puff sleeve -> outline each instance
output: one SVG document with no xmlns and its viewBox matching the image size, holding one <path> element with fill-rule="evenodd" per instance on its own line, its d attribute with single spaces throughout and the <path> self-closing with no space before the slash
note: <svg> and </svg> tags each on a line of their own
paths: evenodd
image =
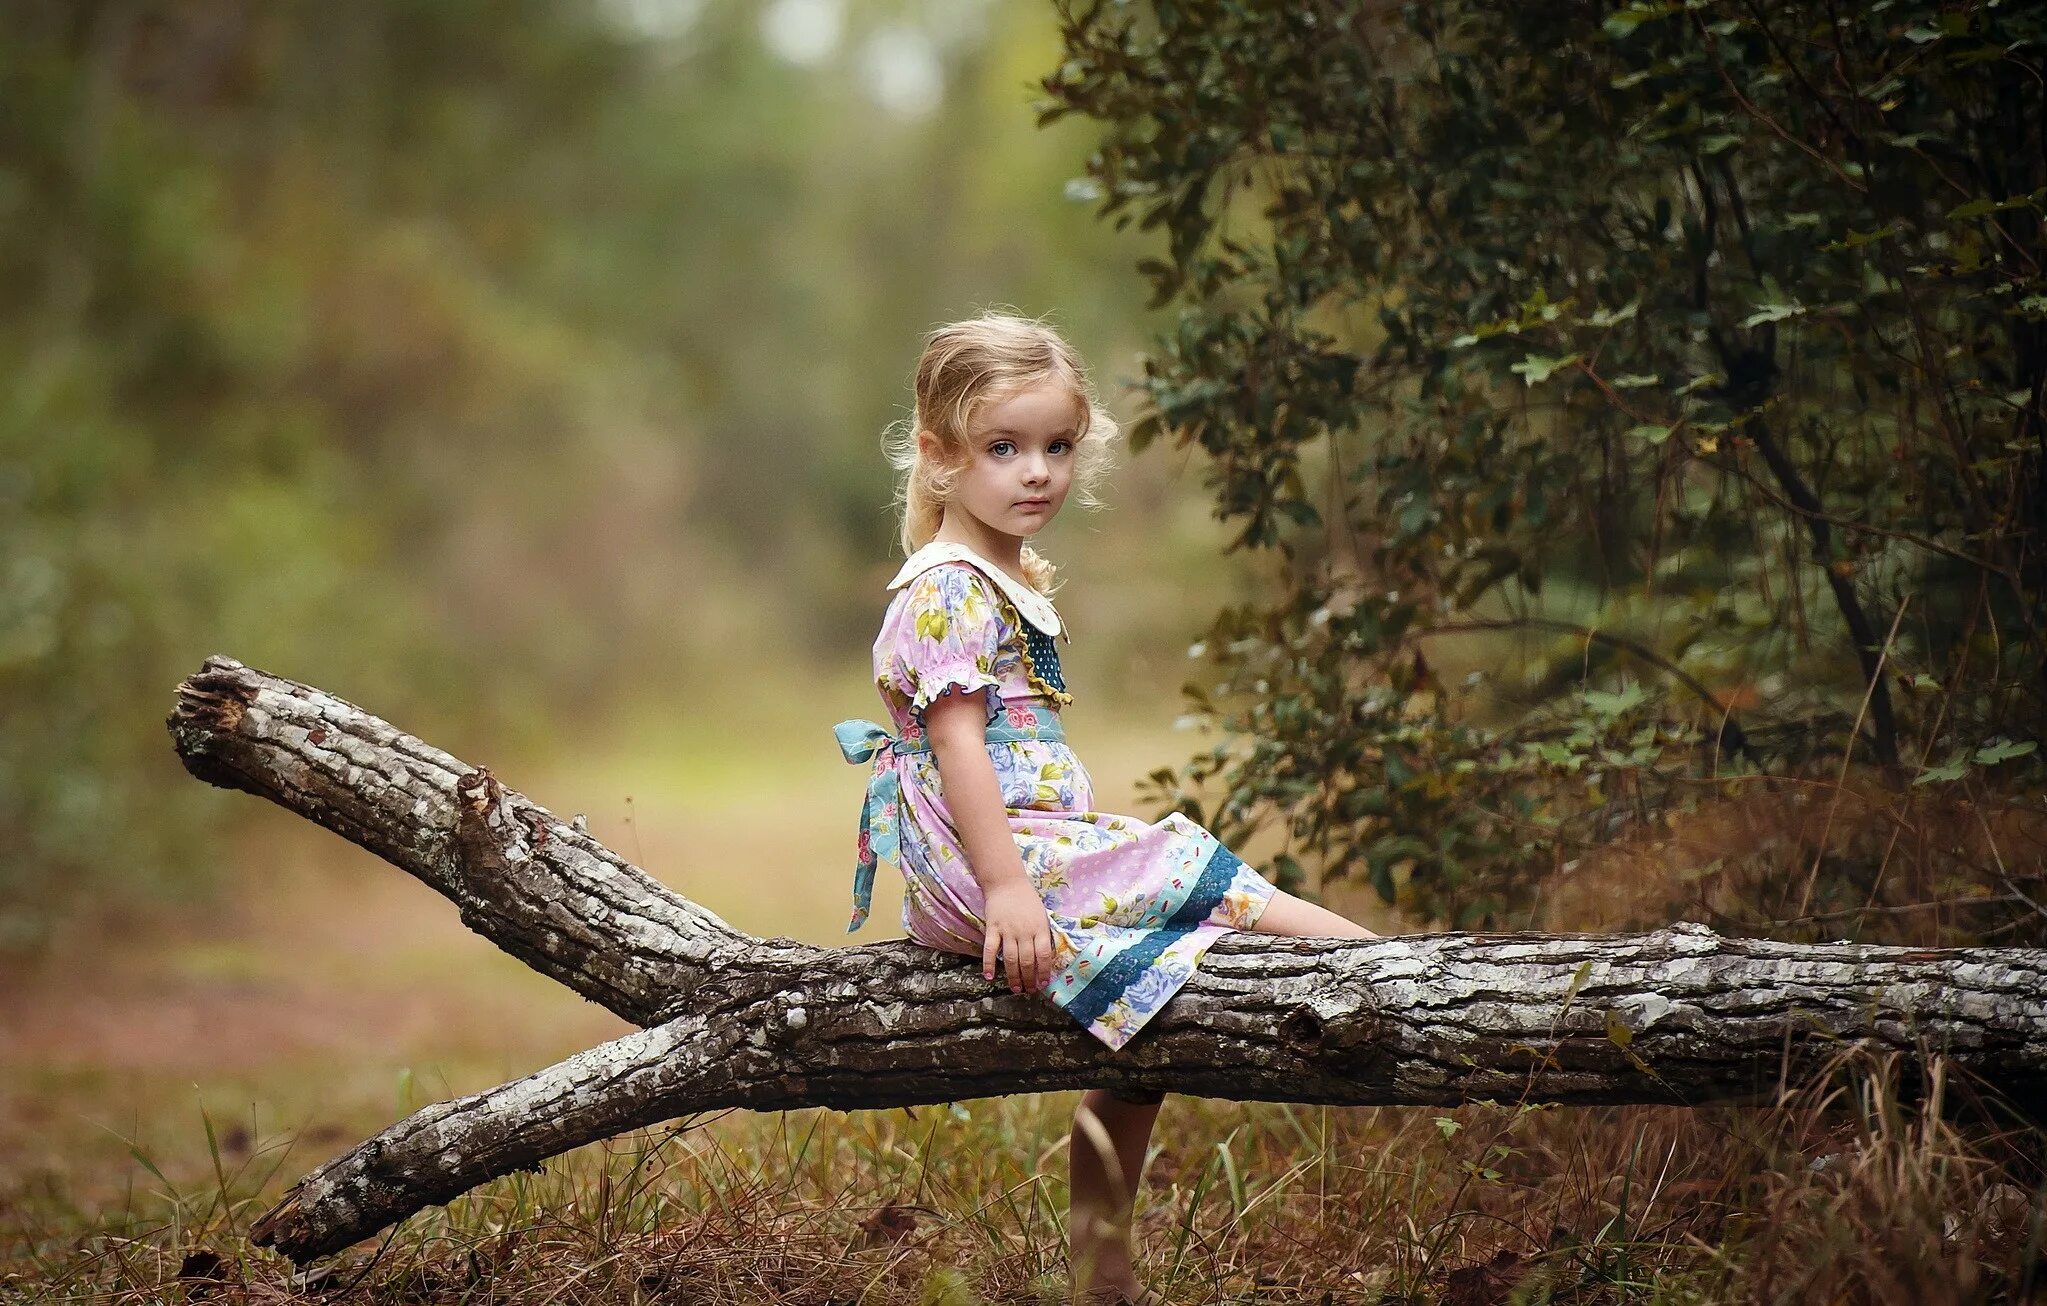
<svg viewBox="0 0 2047 1306">
<path fill-rule="evenodd" d="M 949 693 L 984 695 L 989 723 L 1002 713 L 1000 686 L 995 664 L 1002 637 L 999 602 L 991 582 L 969 565 L 940 565 L 923 572 L 907 586 L 895 617 L 884 677 L 907 700 L 910 713 L 921 724 L 931 703 Z"/>
</svg>

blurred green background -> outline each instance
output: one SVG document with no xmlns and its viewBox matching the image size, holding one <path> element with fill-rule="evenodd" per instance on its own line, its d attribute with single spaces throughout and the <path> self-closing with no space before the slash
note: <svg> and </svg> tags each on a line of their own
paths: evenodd
<svg viewBox="0 0 2047 1306">
<path fill-rule="evenodd" d="M 204 1111 L 244 1154 L 280 1128 L 305 1142 L 292 1166 L 420 1101 L 514 1076 L 623 1028 L 468 933 L 433 894 L 303 819 L 190 779 L 162 727 L 178 682 L 216 651 L 343 696 L 523 789 L 744 929 L 830 943 L 844 935 L 863 771 L 842 762 L 829 725 L 878 712 L 868 654 L 899 554 L 882 433 L 905 414 L 924 332 L 994 305 L 1050 317 L 1090 360 L 1107 404 L 1123 416 L 1148 323 L 1134 264 L 1152 238 L 1098 221 L 1079 187 L 1093 128 L 1036 125 L 1035 82 L 1060 59 L 1056 13 L 1034 0 L 373 0 L 348 4 L 6 3 L 0 38 L 0 644 L 0 1164 L 0 1205 L 65 1228 L 98 1224 L 164 1175 L 174 1184 L 208 1164 Z M 1065 574 L 1073 730 L 1109 803 L 1134 811 L 1136 777 L 1185 758 L 1191 736 L 1173 729 L 1188 644 L 1245 582 L 1184 459 L 1155 453 L 1119 467 L 1101 513 L 1067 512 L 1042 542 Z M 864 943 L 895 934 L 899 881 L 885 874 Z"/>
<path fill-rule="evenodd" d="M 1037 127 L 1031 98 L 1061 49 L 1051 6 L 983 0 L 377 1 L 359 4 L 12 3 L 0 45 L 0 369 L 0 952 L 43 953 L 67 920 L 144 919 L 167 904 L 211 901 L 237 869 L 221 840 L 265 814 L 185 778 L 160 727 L 175 684 L 213 651 L 331 690 L 519 783 L 549 771 L 577 791 L 534 796 L 605 820 L 670 815 L 712 783 L 746 783 L 761 802 L 828 813 L 848 847 L 859 786 L 825 733 L 831 721 L 876 709 L 866 658 L 896 553 L 882 431 L 905 414 L 921 333 L 990 305 L 1049 315 L 1083 351 L 1119 412 L 1147 323 L 1133 266 L 1149 238 L 1097 221 L 1072 181 L 1092 145 L 1087 123 Z M 1188 642 L 1235 584 L 1198 489 L 1169 456 L 1123 467 L 1104 514 L 1069 513 L 1045 538 L 1066 573 L 1082 719 L 1166 722 Z M 790 891 L 842 896 L 837 855 Z"/>
</svg>

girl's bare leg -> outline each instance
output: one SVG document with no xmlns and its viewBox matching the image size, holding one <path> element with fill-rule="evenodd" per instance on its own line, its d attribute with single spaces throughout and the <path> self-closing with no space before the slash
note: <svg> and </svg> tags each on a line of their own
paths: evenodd
<svg viewBox="0 0 2047 1306">
<path fill-rule="evenodd" d="M 1377 934 L 1343 916 L 1284 891 L 1277 891 L 1250 929 L 1255 932 L 1301 937 L 1376 938 Z"/>
<path fill-rule="evenodd" d="M 1123 1101 L 1098 1088 L 1084 1091 L 1077 1109 L 1069 1149 L 1070 1204 L 1069 1208 L 1070 1262 L 1075 1302 L 1094 1303 L 1146 1300 L 1134 1270 L 1131 1228 L 1134 1198 L 1144 1165 L 1148 1141 L 1161 1104 Z"/>
<path fill-rule="evenodd" d="M 1070 1185 L 1070 1260 L 1076 1302 L 1142 1301 L 1147 1298 L 1135 1275 L 1131 1230 L 1134 1201 L 1159 1103 L 1131 1103 L 1097 1088 L 1082 1093 L 1069 1145 Z M 1341 915 L 1280 890 L 1274 894 L 1252 928 L 1256 932 L 1305 937 L 1377 938 L 1375 933 Z"/>
</svg>

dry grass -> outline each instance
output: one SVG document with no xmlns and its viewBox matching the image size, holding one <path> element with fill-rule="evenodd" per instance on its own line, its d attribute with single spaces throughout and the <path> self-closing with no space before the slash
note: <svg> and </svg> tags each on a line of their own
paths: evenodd
<svg viewBox="0 0 2047 1306">
<path fill-rule="evenodd" d="M 2042 1295 L 2041 1133 L 1967 1117 L 1947 1084 L 1917 1106 L 1899 1100 L 1887 1067 L 1863 1065 L 1773 1108 L 1334 1109 L 1173 1099 L 1162 1116 L 1139 1219 L 1144 1273 L 1173 1302 L 1842 1302 L 1931 1303 L 2035 1300 Z M 340 1259 L 314 1284 L 246 1242 L 245 1228 L 303 1163 L 279 1136 L 227 1150 L 208 1120 L 208 1177 L 182 1187 L 144 1155 L 155 1184 L 87 1230 L 42 1226 L 19 1192 L 4 1228 L 4 1288 L 34 1299 L 117 1302 L 351 1300 L 433 1303 L 1030 1302 L 1062 1300 L 1065 1131 L 1072 1095 L 1057 1094 L 889 1112 L 729 1115 L 618 1141 L 494 1183 Z"/>
<path fill-rule="evenodd" d="M 1836 781 L 1749 777 L 1724 782 L 1692 811 L 1675 810 L 1566 862 L 1543 886 L 1535 925 L 1543 929 L 1604 930 L 1644 928 L 1675 917 L 1704 921 L 1725 932 L 1813 940 L 1851 938 L 1869 942 L 2035 944 L 2047 937 L 2047 812 L 2037 795 L 1891 787 L 1858 770 Z"/>
</svg>

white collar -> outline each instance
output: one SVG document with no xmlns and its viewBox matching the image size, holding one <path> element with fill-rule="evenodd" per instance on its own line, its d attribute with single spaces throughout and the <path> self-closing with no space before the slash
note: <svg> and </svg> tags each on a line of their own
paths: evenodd
<svg viewBox="0 0 2047 1306">
<path fill-rule="evenodd" d="M 911 555 L 887 587 L 891 591 L 901 588 L 924 571 L 942 563 L 959 562 L 971 565 L 983 573 L 1002 590 L 1028 622 L 1050 637 L 1062 635 L 1062 623 L 1049 598 L 963 545 L 948 541 L 933 540 Z"/>
</svg>

